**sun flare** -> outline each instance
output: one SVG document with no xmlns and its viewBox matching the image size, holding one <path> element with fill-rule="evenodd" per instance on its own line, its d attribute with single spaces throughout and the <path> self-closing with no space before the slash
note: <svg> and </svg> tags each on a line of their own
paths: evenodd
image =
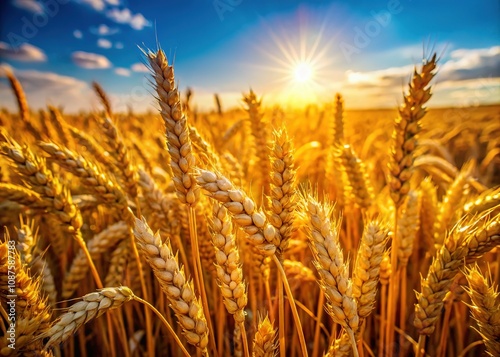
<svg viewBox="0 0 500 357">
<path fill-rule="evenodd" d="M 308 63 L 302 62 L 295 66 L 294 71 L 294 80 L 300 83 L 303 83 L 307 82 L 311 80 L 313 76 L 313 69 L 311 65 Z"/>
</svg>

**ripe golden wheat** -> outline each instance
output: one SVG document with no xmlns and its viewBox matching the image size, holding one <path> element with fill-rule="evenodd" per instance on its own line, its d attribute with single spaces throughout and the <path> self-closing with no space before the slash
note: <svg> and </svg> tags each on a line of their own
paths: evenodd
<svg viewBox="0 0 500 357">
<path fill-rule="evenodd" d="M 483 353 L 499 355 L 500 203 L 500 119 L 498 107 L 452 110 L 426 110 L 438 64 L 436 55 L 430 56 L 414 71 L 399 111 L 349 111 L 349 103 L 338 93 L 330 105 L 311 104 L 306 110 L 270 110 L 253 90 L 243 96 L 241 109 L 224 111 L 218 94 L 213 112 L 200 113 L 190 103 L 193 92 L 181 94 L 173 68 L 162 50 L 144 52 L 160 113 L 119 113 L 100 84 L 92 84 L 103 109 L 72 115 L 52 106 L 37 113 L 31 112 L 20 82 L 11 71 L 7 73 L 20 113 L 0 112 L 0 218 L 2 240 L 0 244 L 0 317 L 3 337 L 10 326 L 7 301 L 16 295 L 16 349 L 9 348 L 7 339 L 0 339 L 0 356 L 77 356 L 84 355 L 135 356 L 324 356 L 473 356 Z M 15 295 L 8 277 L 9 269 L 16 269 Z"/>
</svg>

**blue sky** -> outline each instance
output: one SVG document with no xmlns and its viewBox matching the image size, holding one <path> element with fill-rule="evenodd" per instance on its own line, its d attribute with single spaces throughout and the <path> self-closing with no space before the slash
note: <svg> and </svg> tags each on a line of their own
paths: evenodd
<svg viewBox="0 0 500 357">
<path fill-rule="evenodd" d="M 498 0 L 466 1 L 391 0 L 379 1 L 324 1 L 176 0 L 163 1 L 113 0 L 4 0 L 0 5 L 0 63 L 13 69 L 25 87 L 31 105 L 36 108 L 49 104 L 64 105 L 69 112 L 97 105 L 89 86 L 91 80 L 98 80 L 110 94 L 117 109 L 123 109 L 130 103 L 139 111 L 153 108 L 151 93 L 139 46 L 155 49 L 158 41 L 171 60 L 175 60 L 176 75 L 181 88 L 188 86 L 194 88 L 194 99 L 200 109 L 211 109 L 213 92 L 219 93 L 226 107 L 239 105 L 240 95 L 251 87 L 264 96 L 265 103 L 288 105 L 330 101 L 335 91 L 343 92 L 348 108 L 395 107 L 413 66 L 433 49 L 442 55 L 433 104 L 437 106 L 461 106 L 495 102 L 500 95 L 500 10 Z M 4 79 L 0 81 L 0 105 L 13 109 L 14 102 Z M 298 82 L 294 74 L 299 63 L 306 63 L 310 71 L 310 81 Z"/>
</svg>

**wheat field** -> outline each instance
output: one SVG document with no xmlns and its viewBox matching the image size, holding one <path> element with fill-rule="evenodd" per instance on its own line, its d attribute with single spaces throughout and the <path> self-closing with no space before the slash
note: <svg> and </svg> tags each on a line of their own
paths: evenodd
<svg viewBox="0 0 500 357">
<path fill-rule="evenodd" d="M 162 50 L 144 52 L 158 109 L 156 113 L 115 112 L 103 87 L 93 84 L 101 109 L 73 115 L 53 106 L 33 113 L 14 72 L 7 75 L 18 102 L 19 113 L 1 111 L 0 159 L 1 283 L 1 356 L 356 356 L 500 356 L 500 298 L 497 290 L 500 277 L 500 114 L 498 106 L 426 110 L 432 103 L 432 87 L 439 65 L 435 54 L 417 65 L 398 107 L 391 110 L 353 111 L 338 93 L 327 106 L 311 105 L 304 110 L 269 108 L 254 91 L 243 94 L 241 110 L 225 110 L 216 94 L 217 110 L 202 113 L 191 107 L 190 93 L 179 93 L 174 70 Z"/>
</svg>

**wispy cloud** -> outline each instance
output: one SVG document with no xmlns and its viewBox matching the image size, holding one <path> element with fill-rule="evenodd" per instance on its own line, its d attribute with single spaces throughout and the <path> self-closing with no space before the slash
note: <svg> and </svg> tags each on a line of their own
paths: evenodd
<svg viewBox="0 0 500 357">
<path fill-rule="evenodd" d="M 445 62 L 440 66 L 436 80 L 437 83 L 450 82 L 457 82 L 474 79 L 500 77 L 500 45 L 488 48 L 480 49 L 458 49 L 451 52 L 449 60 Z M 395 67 L 381 70 L 362 72 L 346 71 L 346 84 L 352 87 L 365 88 L 374 87 L 378 88 L 387 87 L 396 87 L 400 88 L 406 84 L 412 72 L 413 66 L 405 66 L 401 67 Z"/>
<path fill-rule="evenodd" d="M 103 14 L 114 22 L 121 24 L 126 24 L 136 30 L 141 30 L 146 27 L 150 27 L 152 25 L 150 21 L 145 18 L 141 13 L 134 13 L 128 8 L 121 6 L 121 0 L 76 0 L 79 2 L 87 5 L 91 7 L 95 10 Z M 91 28 L 91 31 L 99 35 L 110 35 L 117 32 L 116 29 L 112 29 L 103 24 L 96 28 Z"/>
<path fill-rule="evenodd" d="M 500 45 L 488 48 L 476 49 L 456 49 L 449 54 L 448 59 L 438 63 L 438 69 L 434 84 L 432 106 L 468 106 L 480 103 L 491 103 L 498 102 L 500 83 Z M 347 101 L 351 101 L 353 107 L 368 108 L 385 106 L 389 107 L 397 105 L 401 99 L 401 91 L 406 91 L 406 87 L 413 71 L 413 65 L 396 67 L 372 71 L 346 71 L 341 90 Z M 363 97 L 363 102 L 357 99 Z"/>
<path fill-rule="evenodd" d="M 100 11 L 104 10 L 105 6 L 105 4 L 103 0 L 78 0 L 82 3 L 92 7 L 94 9 L 98 11 Z"/>
<path fill-rule="evenodd" d="M 403 84 L 409 77 L 413 68 L 410 64 L 409 66 L 396 67 L 373 71 L 364 72 L 348 70 L 346 72 L 346 84 L 355 87 L 388 87 Z"/>
<path fill-rule="evenodd" d="M 149 70 L 146 65 L 145 65 L 142 63 L 136 63 L 132 65 L 131 68 L 132 71 L 137 72 L 148 73 L 149 71 Z"/>
<path fill-rule="evenodd" d="M 30 62 L 42 62 L 47 60 L 46 55 L 43 50 L 35 46 L 25 43 L 21 44 L 19 47 L 15 48 L 4 42 L 0 42 L 0 57 L 17 61 Z"/>
<path fill-rule="evenodd" d="M 482 49 L 458 49 L 450 53 L 451 59 L 442 65 L 439 76 L 439 80 L 443 82 L 448 81 L 459 81 L 471 79 L 496 77 L 500 77 L 500 46 L 494 46 L 494 47 Z"/>
<path fill-rule="evenodd" d="M 130 70 L 129 70 L 125 68 L 116 68 L 114 72 L 118 75 L 122 76 L 126 76 L 127 77 L 131 75 Z"/>
<path fill-rule="evenodd" d="M 108 49 L 112 47 L 112 42 L 106 39 L 100 38 L 97 42 L 98 47 L 99 47 L 103 48 Z"/>
<path fill-rule="evenodd" d="M 124 47 L 123 43 L 121 42 L 116 42 L 114 46 L 115 46 L 116 49 L 123 49 Z"/>
<path fill-rule="evenodd" d="M 12 3 L 15 7 L 34 13 L 43 13 L 44 11 L 44 7 L 42 3 L 38 1 L 34 0 L 13 0 Z"/>
<path fill-rule="evenodd" d="M 126 8 L 121 10 L 117 8 L 110 9 L 106 13 L 107 17 L 114 21 L 118 23 L 125 24 L 129 24 L 133 29 L 137 30 L 141 30 L 145 27 L 151 26 L 151 22 L 146 19 L 141 13 L 133 14 L 130 9 Z"/>
<path fill-rule="evenodd" d="M 97 27 L 91 27 L 90 30 L 93 33 L 97 35 L 104 36 L 108 36 L 113 35 L 119 32 L 120 30 L 117 28 L 113 28 L 108 26 L 104 24 L 102 24 Z"/>
<path fill-rule="evenodd" d="M 61 75 L 51 72 L 47 72 L 32 70 L 15 70 L 15 74 L 21 83 L 27 96 L 31 108 L 39 108 L 43 107 L 47 104 L 61 105 L 62 104 L 70 110 L 75 111 L 89 105 L 85 98 L 89 98 L 90 94 L 89 86 L 84 82 L 75 78 Z M 0 96 L 4 97 L 9 96 L 11 91 L 8 85 L 3 80 L 0 84 Z M 15 107 L 15 100 L 10 100 L 6 103 Z M 3 70 L 0 70 L 0 77 L 5 75 Z M 5 65 L 0 65 L 1 69 Z"/>
<path fill-rule="evenodd" d="M 73 32 L 73 36 L 78 39 L 82 39 L 83 37 L 83 33 L 79 30 L 74 30 Z"/>
<path fill-rule="evenodd" d="M 90 69 L 103 69 L 112 67 L 112 65 L 108 58 L 102 55 L 80 51 L 72 52 L 72 59 L 75 64 L 83 68 Z"/>
</svg>

